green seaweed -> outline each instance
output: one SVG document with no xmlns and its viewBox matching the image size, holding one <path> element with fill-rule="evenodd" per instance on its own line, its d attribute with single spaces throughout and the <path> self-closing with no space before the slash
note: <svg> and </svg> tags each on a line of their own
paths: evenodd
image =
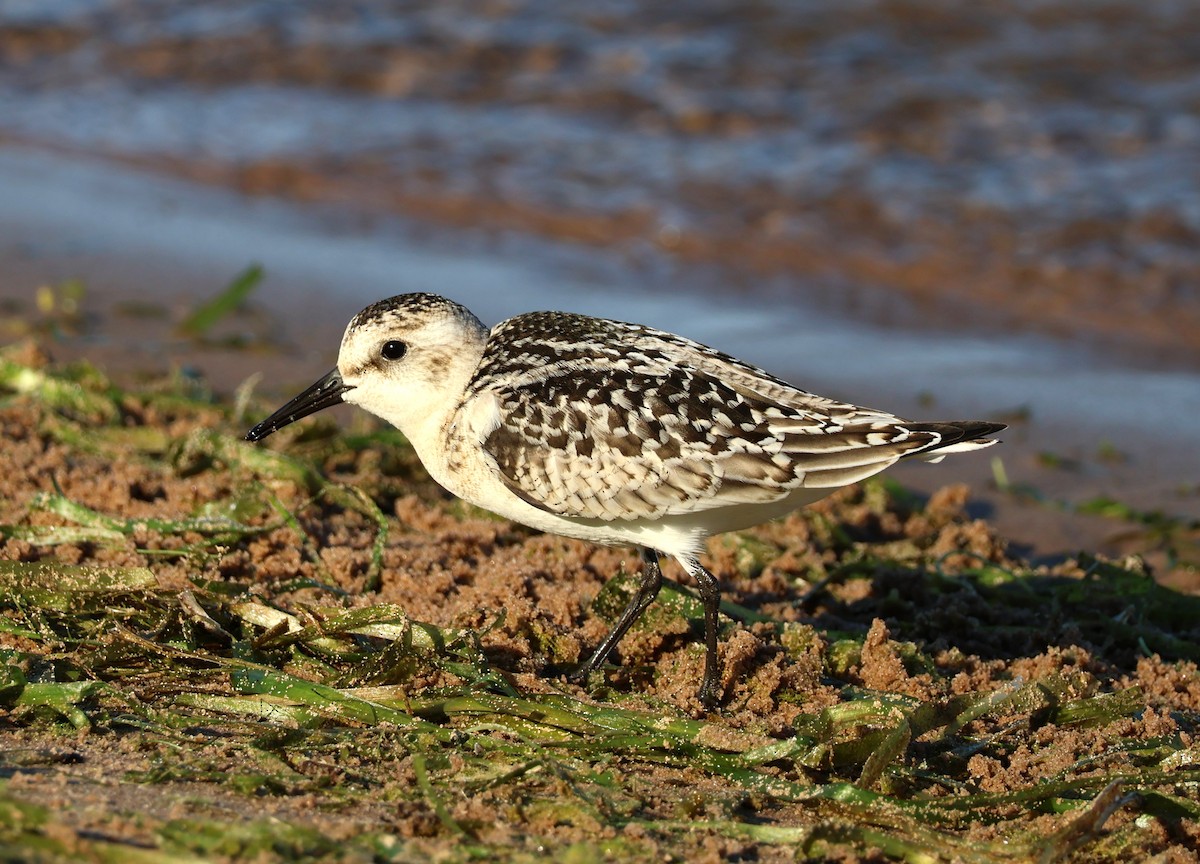
<svg viewBox="0 0 1200 864">
<path fill-rule="evenodd" d="M 245 801 L 312 799 L 323 812 L 400 808 L 426 813 L 429 838 L 400 837 L 383 827 L 361 829 L 348 841 L 301 817 L 259 818 L 251 807 L 233 819 L 195 807 L 185 819 L 142 816 L 141 846 L 74 829 L 69 816 L 31 802 L 19 783 L 0 784 L 0 860 L 297 861 L 326 857 L 349 861 L 478 860 L 650 861 L 694 855 L 698 838 L 724 837 L 781 850 L 795 860 L 857 855 L 905 861 L 1121 860 L 1138 858 L 1137 819 L 1109 827 L 1121 809 L 1150 820 L 1199 820 L 1200 759 L 1194 739 L 1200 717 L 1176 711 L 1179 732 L 1139 738 L 1127 731 L 1152 701 L 1147 693 L 1106 680 L 1081 686 L 1069 671 L 936 698 L 881 692 L 856 683 L 866 633 L 850 622 L 839 591 L 868 579 L 903 578 L 915 597 L 968 599 L 978 615 L 978 627 L 1017 640 L 1045 639 L 1029 612 L 1050 609 L 1071 622 L 1071 634 L 1129 668 L 1150 651 L 1181 666 L 1195 661 L 1200 601 L 1158 585 L 1136 562 L 1077 557 L 1078 576 L 1055 576 L 1014 562 L 974 561 L 961 554 L 931 558 L 919 542 L 895 537 L 870 545 L 826 514 L 805 516 L 824 563 L 788 621 L 728 601 L 722 604 L 725 631 L 752 628 L 766 655 L 808 661 L 833 695 L 825 708 L 804 710 L 787 726 L 760 727 L 717 714 L 697 716 L 614 684 L 589 696 L 544 675 L 544 688 L 531 692 L 485 649 L 489 634 L 417 622 L 402 605 L 359 600 L 305 583 L 247 585 L 212 568 L 214 550 L 254 544 L 265 532 L 289 531 L 317 574 L 325 575 L 311 516 L 351 509 L 373 530 L 362 591 L 378 587 L 386 552 L 407 529 L 387 514 L 394 478 L 407 478 L 409 452 L 394 434 L 307 437 L 291 456 L 240 442 L 233 411 L 175 390 L 123 392 L 87 369 L 30 369 L 5 358 L 0 387 L 37 407 L 45 435 L 81 453 L 132 452 L 169 476 L 222 472 L 236 491 L 193 512 L 129 520 L 77 502 L 59 489 L 32 494 L 0 534 L 35 560 L 0 561 L 0 635 L 0 722 L 29 735 L 118 737 L 145 754 L 146 765 L 113 782 L 229 791 Z M 1004 792 L 984 792 L 967 766 L 977 754 L 1000 761 L 1037 745 L 1039 728 L 1113 732 L 1104 750 Z M 906 630 L 887 645 L 910 673 L 938 681 L 951 674 L 928 646 L 938 634 L 921 630 L 920 603 L 900 597 L 886 606 Z M 698 630 L 703 611 L 691 590 L 669 582 L 643 626 Z M 136 401 L 204 414 L 208 427 L 177 437 L 126 422 Z M 749 532 L 727 539 L 739 575 L 752 577 L 781 560 L 777 544 Z M 400 449 L 400 462 L 357 483 L 334 482 L 323 460 Z M 525 841 L 502 837 L 460 802 L 475 794 L 497 801 L 512 824 L 536 823 Z M 864 486 L 859 503 L 872 513 L 915 513 L 921 503 L 888 482 Z M 591 613 L 609 618 L 622 608 L 638 576 L 624 573 L 596 596 Z M 45 768 L 53 755 L 0 749 L 3 776 Z M 542 634 L 529 635 L 554 663 L 566 662 Z M 100 551 L 140 557 L 138 566 L 114 565 Z M 81 563 L 57 562 L 55 546 L 72 546 Z M 833 629 L 806 615 L 816 609 L 836 617 Z M 134 548 L 151 536 L 154 550 Z"/>
<path fill-rule="evenodd" d="M 235 312 L 258 286 L 265 274 L 260 264 L 252 264 L 240 273 L 223 289 L 215 296 L 191 312 L 178 327 L 182 334 L 196 338 L 204 337 L 221 321 Z"/>
</svg>

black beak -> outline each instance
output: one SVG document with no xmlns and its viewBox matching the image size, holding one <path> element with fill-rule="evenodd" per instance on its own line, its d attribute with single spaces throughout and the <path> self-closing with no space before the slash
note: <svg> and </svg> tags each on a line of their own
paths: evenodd
<svg viewBox="0 0 1200 864">
<path fill-rule="evenodd" d="M 245 440 L 255 442 L 304 417 L 326 408 L 343 403 L 343 393 L 354 388 L 344 383 L 339 371 L 335 368 L 308 388 L 285 404 L 266 419 L 255 426 L 246 434 Z"/>
</svg>

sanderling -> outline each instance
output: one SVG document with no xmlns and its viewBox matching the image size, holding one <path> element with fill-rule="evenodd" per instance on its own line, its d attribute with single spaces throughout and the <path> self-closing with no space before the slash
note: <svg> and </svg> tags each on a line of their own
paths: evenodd
<svg viewBox="0 0 1200 864">
<path fill-rule="evenodd" d="M 911 422 L 889 413 L 841 402 L 800 390 L 760 369 L 690 340 L 645 326 L 562 312 L 535 312 L 516 316 L 489 330 L 465 307 L 436 295 L 415 292 L 368 305 L 349 322 L 340 347 L 337 367 L 247 433 L 253 442 L 313 412 L 344 402 L 355 404 L 395 425 L 407 437 L 432 478 L 460 498 L 535 529 L 602 544 L 639 546 L 643 564 L 640 584 L 613 628 L 578 671 L 583 680 L 596 670 L 655 598 L 661 586 L 660 554 L 672 555 L 697 584 L 705 614 L 706 664 L 698 698 L 707 707 L 718 702 L 720 673 L 717 640 L 719 584 L 698 560 L 708 536 L 749 527 L 779 517 L 908 457 L 938 462 L 944 454 L 986 447 L 1003 424 L 978 421 Z"/>
</svg>

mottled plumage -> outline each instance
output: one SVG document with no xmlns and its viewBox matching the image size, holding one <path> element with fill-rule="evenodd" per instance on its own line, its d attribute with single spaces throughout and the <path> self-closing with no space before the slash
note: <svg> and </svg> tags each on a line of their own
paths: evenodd
<svg viewBox="0 0 1200 864">
<path fill-rule="evenodd" d="M 697 561 L 706 537 L 782 515 L 910 456 L 937 462 L 944 454 L 988 446 L 1002 425 L 979 421 L 918 422 L 808 393 L 737 359 L 687 339 L 643 326 L 561 312 L 534 312 L 513 317 L 488 331 L 468 310 L 434 294 L 408 294 L 373 303 L 352 319 L 343 340 L 337 368 L 248 434 L 253 441 L 310 412 L 340 401 L 353 402 L 394 423 L 407 435 L 431 475 L 451 491 L 476 504 L 539 529 L 593 541 L 643 547 L 643 583 L 613 631 L 582 668 L 595 670 L 656 594 L 661 580 L 656 553 L 670 553 L 697 580 L 706 609 L 707 664 L 700 698 L 708 704 L 717 699 L 716 615 L 719 596 L 715 580 Z"/>
<path fill-rule="evenodd" d="M 691 341 L 644 327 L 562 313 L 531 313 L 508 320 L 493 330 L 466 399 L 491 391 L 499 398 L 498 425 L 481 443 L 510 489 L 529 503 L 558 515 L 608 521 L 649 518 L 745 503 L 772 503 L 798 487 L 834 489 L 878 472 L 902 456 L 947 445 L 973 430 L 985 435 L 991 429 L 964 430 L 962 424 L 912 424 L 888 414 L 830 400 L 792 388 L 767 373 Z"/>
</svg>

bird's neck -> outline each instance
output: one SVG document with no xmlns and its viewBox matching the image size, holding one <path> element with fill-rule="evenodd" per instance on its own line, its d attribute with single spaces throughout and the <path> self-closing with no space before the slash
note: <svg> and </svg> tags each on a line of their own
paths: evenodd
<svg viewBox="0 0 1200 864">
<path fill-rule="evenodd" d="M 473 335 L 470 340 L 458 345 L 429 367 L 433 377 L 422 386 L 408 389 L 395 400 L 381 416 L 399 428 L 408 439 L 427 468 L 431 469 L 444 458 L 447 431 L 453 424 L 467 390 L 483 355 L 488 332 L 481 328 L 481 332 Z"/>
</svg>

